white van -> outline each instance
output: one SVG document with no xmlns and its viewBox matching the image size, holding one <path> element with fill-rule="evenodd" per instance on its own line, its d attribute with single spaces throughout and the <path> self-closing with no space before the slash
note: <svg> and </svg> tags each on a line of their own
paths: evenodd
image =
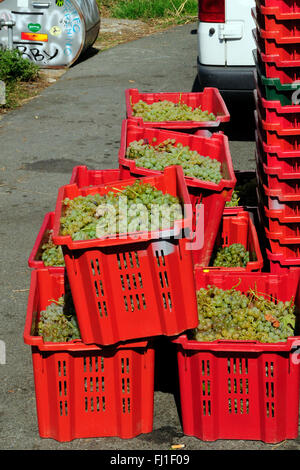
<svg viewBox="0 0 300 470">
<path fill-rule="evenodd" d="M 224 98 L 229 95 L 253 94 L 254 84 L 254 62 L 252 50 L 256 48 L 252 33 L 255 26 L 251 13 L 251 8 L 255 6 L 255 0 L 198 0 L 198 16 L 199 20 L 197 32 L 198 52 L 197 68 L 200 88 L 209 87 L 215 87 L 219 89 Z"/>
</svg>

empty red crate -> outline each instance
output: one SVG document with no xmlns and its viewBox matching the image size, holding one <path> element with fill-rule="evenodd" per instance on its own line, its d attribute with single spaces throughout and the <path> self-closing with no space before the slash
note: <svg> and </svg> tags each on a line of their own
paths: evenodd
<svg viewBox="0 0 300 470">
<path fill-rule="evenodd" d="M 132 438 L 142 433 L 152 432 L 153 420 L 154 375 L 154 349 L 149 342 L 124 343 L 117 348 L 104 348 L 94 345 L 89 346 L 78 340 L 67 342 L 45 342 L 41 336 L 37 336 L 37 324 L 41 313 L 52 301 L 65 294 L 65 275 L 51 272 L 47 269 L 32 270 L 24 334 L 24 343 L 31 346 L 39 433 L 42 438 L 52 438 L 62 442 L 80 438 L 115 436 L 122 438 Z"/>
<path fill-rule="evenodd" d="M 261 36 L 260 32 L 261 31 L 257 28 L 252 31 L 256 43 L 262 55 L 266 55 L 268 62 L 270 61 L 268 59 L 274 56 L 279 58 L 281 62 L 290 61 L 299 61 L 300 57 L 300 42 L 294 40 L 290 42 L 286 41 L 283 43 L 278 40 L 274 38 L 268 38 Z"/>
<path fill-rule="evenodd" d="M 257 188 L 258 194 L 258 203 L 263 209 L 266 216 L 270 219 L 277 219 L 280 223 L 284 224 L 295 223 L 300 223 L 300 197 L 299 199 L 299 203 L 295 202 L 291 203 L 282 203 L 276 198 L 268 198 L 264 193 L 263 189 L 259 187 Z"/>
<path fill-rule="evenodd" d="M 95 186 L 105 184 L 124 179 L 122 169 L 111 169 L 99 170 L 89 169 L 84 165 L 74 166 L 69 184 L 77 184 L 78 187 Z"/>
<path fill-rule="evenodd" d="M 271 232 L 268 228 L 268 222 L 265 217 L 261 208 L 258 208 L 259 213 L 261 222 L 264 226 L 265 234 L 270 246 L 270 251 L 274 254 L 278 254 L 282 255 L 283 259 L 296 259 L 300 258 L 300 237 L 297 235 L 299 231 L 297 227 L 298 224 L 290 224 L 290 229 L 287 233 L 288 228 L 285 228 L 283 233 L 281 232 Z"/>
<path fill-rule="evenodd" d="M 274 146 L 268 145 L 264 142 L 258 128 L 255 133 L 256 146 L 259 150 L 261 156 L 262 162 L 265 166 L 265 172 L 273 173 L 274 174 L 278 172 L 281 173 L 287 177 L 291 177 L 291 175 L 300 174 L 300 152 L 298 151 L 290 152 L 278 151 L 278 148 Z"/>
<path fill-rule="evenodd" d="M 278 19 L 287 20 L 292 19 L 290 20 L 300 19 L 300 6 L 298 2 L 294 0 L 256 0 L 256 6 L 263 14 L 274 15 Z"/>
<path fill-rule="evenodd" d="M 286 60 L 282 59 L 279 53 L 278 54 L 268 55 L 262 52 L 260 48 L 258 43 L 256 43 L 257 49 L 253 52 L 254 54 L 255 60 L 258 64 L 259 68 L 264 76 L 267 78 L 278 78 L 281 84 L 290 84 L 300 80 L 300 60 L 292 60 L 294 59 Z"/>
<path fill-rule="evenodd" d="M 291 19 L 283 20 L 277 19 L 275 15 L 263 14 L 259 9 L 255 7 L 251 9 L 252 16 L 255 22 L 255 24 L 262 39 L 273 39 L 279 44 L 298 42 L 300 41 L 300 14 L 298 19 Z"/>
<path fill-rule="evenodd" d="M 290 274 L 294 270 L 300 277 L 300 258 L 285 258 L 285 256 L 280 253 L 273 253 L 268 249 L 266 249 L 266 253 L 270 266 L 270 272 L 273 274 L 279 274 L 286 273 Z"/>
<path fill-rule="evenodd" d="M 189 177 L 185 177 L 186 182 L 193 210 L 194 223 L 193 227 L 195 231 L 196 209 L 197 204 L 203 204 L 204 208 L 204 240 L 203 249 L 197 251 L 197 258 L 199 263 L 204 266 L 208 265 L 223 212 L 226 202 L 230 200 L 236 181 L 231 156 L 228 139 L 223 133 L 206 134 L 206 136 L 200 135 L 193 135 L 165 130 L 147 128 L 141 125 L 140 126 L 128 120 L 124 120 L 122 124 L 121 141 L 119 155 L 119 163 L 122 170 L 127 172 L 128 176 L 134 177 L 149 176 L 161 173 L 157 171 L 137 167 L 135 161 L 126 158 L 126 152 L 127 148 L 132 141 L 144 139 L 146 142 L 158 144 L 168 139 L 175 139 L 176 143 L 181 143 L 186 146 L 204 156 L 208 156 L 221 162 L 221 169 L 223 178 L 218 184 Z"/>
<path fill-rule="evenodd" d="M 157 127 L 167 129 L 195 130 L 201 128 L 215 128 L 221 125 L 219 124 L 230 121 L 230 115 L 218 88 L 207 87 L 201 92 L 184 92 L 142 93 L 137 90 L 139 89 L 129 89 L 125 90 L 126 114 L 128 118 L 142 122 L 142 125 L 148 127 Z M 141 120 L 141 117 L 134 117 L 132 107 L 141 100 L 149 104 L 166 100 L 175 103 L 182 103 L 188 105 L 194 109 L 201 106 L 202 111 L 207 111 L 214 114 L 216 116 L 216 120 L 203 122 L 195 121 L 168 121 L 154 122 Z"/>
<path fill-rule="evenodd" d="M 52 231 L 53 227 L 54 216 L 54 212 L 49 212 L 45 214 L 45 215 L 33 247 L 28 259 L 28 266 L 31 268 L 45 268 L 45 265 L 41 258 L 42 254 L 42 245 L 49 240 L 50 231 Z M 49 266 L 48 268 L 55 271 L 60 272 L 64 272 L 64 267 L 53 266 Z"/>
<path fill-rule="evenodd" d="M 254 97 L 256 108 L 262 120 L 262 124 L 265 130 L 277 131 L 279 135 L 288 134 L 298 134 L 300 129 L 300 105 L 290 105 L 282 106 L 279 101 L 273 101 L 266 100 L 262 97 L 258 88 L 254 92 Z"/>
<path fill-rule="evenodd" d="M 272 129 L 272 125 L 265 122 L 262 118 L 259 112 L 256 110 L 254 112 L 256 124 L 256 129 L 258 129 L 261 135 L 264 142 L 269 145 L 276 147 L 283 152 L 294 152 L 299 151 L 300 147 L 300 128 L 289 129 L 285 130 L 276 129 Z"/>
<path fill-rule="evenodd" d="M 283 201 L 299 201 L 300 192 L 300 179 L 295 177 L 296 178 L 283 178 L 281 174 L 278 175 L 265 173 L 260 158 L 256 153 L 256 162 L 257 168 L 256 168 L 259 185 L 262 187 L 264 192 L 267 197 L 273 196 L 278 197 Z"/>
<path fill-rule="evenodd" d="M 275 443 L 287 439 L 296 439 L 298 435 L 299 409 L 299 365 L 297 360 L 293 361 L 293 348 L 299 344 L 299 336 L 290 337 L 287 341 L 278 343 L 261 343 L 254 341 L 234 341 L 220 340 L 209 342 L 199 342 L 188 338 L 185 334 L 174 340 L 177 345 L 180 396 L 183 431 L 185 435 L 193 436 L 205 441 L 213 441 L 219 439 L 261 440 L 267 443 Z M 246 292 L 250 287 L 275 299 L 284 301 L 297 298 L 295 302 L 299 308 L 298 279 L 296 273 L 291 273 L 278 275 L 266 273 L 229 273 L 225 275 L 218 273 L 204 273 L 197 269 L 195 273 L 197 289 L 211 285 L 224 289 L 231 289 L 234 285 L 236 290 Z"/>
<path fill-rule="evenodd" d="M 216 239 L 214 253 L 221 247 L 225 247 L 237 243 L 242 244 L 249 252 L 250 260 L 245 267 L 232 267 L 228 268 L 224 267 L 215 267 L 211 265 L 203 269 L 211 271 L 261 271 L 263 264 L 263 259 L 255 226 L 249 211 L 240 211 L 233 215 L 228 215 L 224 213 L 220 226 L 220 229 Z M 211 261 L 213 261 L 213 256 Z"/>
<path fill-rule="evenodd" d="M 273 234 L 266 232 L 266 235 L 270 243 L 271 253 L 281 255 L 283 260 L 292 260 L 295 265 L 295 261 L 300 259 L 300 248 L 299 239 L 295 239 L 294 242 L 291 240 L 283 237 L 273 238 Z"/>
<path fill-rule="evenodd" d="M 256 152 L 259 162 L 262 171 L 270 183 L 269 188 L 272 189 L 274 180 L 269 179 L 276 175 L 276 180 L 290 180 L 297 181 L 300 177 L 300 171 L 299 166 L 300 160 L 293 158 L 288 159 L 288 163 L 286 163 L 286 160 L 279 160 L 275 161 L 275 159 L 270 162 L 271 163 L 270 167 L 267 163 L 269 154 L 264 152 L 262 143 L 257 136 L 256 145 Z M 280 182 L 278 187 L 282 187 L 282 183 Z M 271 158 L 268 159 L 271 160 Z"/>
<path fill-rule="evenodd" d="M 71 199 L 77 196 L 99 193 L 104 194 L 113 189 L 117 190 L 134 183 L 134 178 L 101 186 L 86 187 L 81 189 L 74 184 L 60 188 L 56 206 L 53 230 L 53 242 L 63 247 L 64 257 L 81 333 L 84 342 L 107 345 L 135 338 L 141 338 L 159 335 L 173 335 L 193 326 L 197 321 L 196 302 L 194 287 L 192 253 L 189 248 L 190 242 L 184 237 L 183 228 L 190 229 L 192 220 L 188 215 L 185 219 L 175 221 L 175 231 L 123 234 L 119 236 L 81 241 L 72 241 L 71 236 L 60 236 L 60 218 L 62 214 L 62 202 L 67 196 Z M 190 201 L 183 176 L 182 168 L 173 166 L 166 169 L 163 175 L 143 179 L 148 183 L 163 191 L 179 197 L 184 205 L 190 206 Z"/>
<path fill-rule="evenodd" d="M 270 211 L 265 212 L 263 206 L 259 206 L 260 216 L 268 239 L 280 240 L 282 243 L 287 244 L 289 243 L 296 244 L 300 242 L 300 223 L 296 221 L 297 222 L 281 222 L 281 220 L 274 216 L 270 215 Z"/>
</svg>

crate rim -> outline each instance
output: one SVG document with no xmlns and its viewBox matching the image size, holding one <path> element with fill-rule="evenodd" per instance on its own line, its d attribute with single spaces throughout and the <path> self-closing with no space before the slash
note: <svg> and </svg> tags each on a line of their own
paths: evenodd
<svg viewBox="0 0 300 470">
<path fill-rule="evenodd" d="M 298 44 L 300 41 L 300 35 L 299 37 L 295 36 L 287 37 L 277 37 L 278 35 L 278 31 L 276 30 L 267 30 L 260 27 L 258 23 L 257 14 L 257 10 L 256 6 L 251 8 L 251 13 L 252 17 L 254 20 L 256 27 L 262 39 L 270 39 L 274 40 L 278 44 Z M 273 15 L 267 14 L 263 16 L 275 16 Z M 277 20 L 276 16 L 275 17 Z"/>
<path fill-rule="evenodd" d="M 233 163 L 232 163 L 228 137 L 221 132 L 213 133 L 210 137 L 206 137 L 199 135 L 193 135 L 192 137 L 201 142 L 207 141 L 213 144 L 223 145 L 225 153 L 228 170 L 230 177 L 229 181 L 222 177 L 219 183 L 207 182 L 194 177 L 184 176 L 186 183 L 188 187 L 197 187 L 210 190 L 221 191 L 226 188 L 233 189 L 236 183 L 236 177 L 234 173 Z M 130 159 L 126 158 L 127 142 L 127 133 L 129 128 L 142 129 L 147 130 L 147 128 L 140 125 L 136 124 L 128 119 L 124 119 L 122 123 L 122 127 L 121 140 L 118 158 L 120 167 L 129 168 L 130 172 L 136 172 L 143 176 L 153 176 L 159 174 L 163 174 L 163 171 L 154 170 L 137 167 L 135 161 Z M 178 141 L 180 142 L 180 136 L 184 136 L 186 135 L 178 132 L 172 132 L 161 130 L 160 132 L 166 134 L 166 138 L 174 138 L 178 137 Z"/>
<path fill-rule="evenodd" d="M 30 280 L 30 285 L 27 306 L 26 318 L 23 333 L 23 337 L 24 343 L 41 351 L 56 352 L 75 352 L 98 351 L 107 351 L 113 349 L 122 349 L 145 348 L 149 347 L 151 344 L 151 338 L 144 339 L 143 337 L 135 341 L 133 340 L 124 342 L 120 342 L 112 345 L 85 344 L 82 339 L 78 339 L 67 342 L 45 342 L 42 337 L 31 333 L 34 313 L 34 298 L 38 285 L 38 274 L 41 272 L 48 272 L 51 277 L 54 276 L 60 279 L 64 279 L 64 273 L 54 272 L 47 268 L 38 268 L 31 271 Z"/>
<path fill-rule="evenodd" d="M 60 227 L 60 220 L 62 204 L 64 197 L 65 188 L 72 187 L 78 190 L 79 195 L 85 190 L 88 194 L 92 192 L 97 193 L 97 189 L 108 189 L 113 185 L 117 185 L 124 186 L 132 184 L 139 178 L 130 177 L 130 178 L 111 183 L 89 187 L 79 188 L 77 184 L 65 185 L 59 188 L 56 202 L 52 241 L 57 245 L 67 246 L 68 248 L 73 250 L 91 248 L 103 248 L 113 246 L 117 246 L 129 244 L 150 242 L 156 239 L 160 239 L 169 238 L 175 236 L 182 238 L 182 230 L 187 229 L 191 230 L 192 220 L 192 214 L 190 213 L 183 218 L 175 221 L 174 226 L 169 229 L 159 230 L 155 232 L 138 232 L 118 234 L 117 236 L 113 237 L 73 241 L 70 235 L 59 235 Z M 146 178 L 143 178 L 143 182 L 155 182 L 155 180 L 163 179 L 169 175 L 179 176 L 182 182 L 183 198 L 182 205 L 188 204 L 191 207 L 190 197 L 185 182 L 182 167 L 174 166 L 166 168 L 164 173 Z"/>
<path fill-rule="evenodd" d="M 287 351 L 291 352 L 296 343 L 300 346 L 300 336 L 288 337 L 286 341 L 271 343 L 262 343 L 258 341 L 244 340 L 215 340 L 210 342 L 208 341 L 200 341 L 189 339 L 186 334 L 183 334 L 178 337 L 170 341 L 175 344 L 182 347 L 185 351 L 206 351 L 235 353 L 236 352 L 248 353 L 279 352 Z"/>
<path fill-rule="evenodd" d="M 142 122 L 146 123 L 155 127 L 159 126 L 162 127 L 184 128 L 199 127 L 218 127 L 221 123 L 230 121 L 230 115 L 227 107 L 224 100 L 221 95 L 219 89 L 215 87 L 205 87 L 202 92 L 141 92 L 136 88 L 129 88 L 125 89 L 125 102 L 127 117 L 134 120 L 137 118 L 132 114 L 132 108 L 130 99 L 132 92 L 136 92 L 142 97 L 149 95 L 157 95 L 161 94 L 175 96 L 189 95 L 200 96 L 198 97 L 204 96 L 205 93 L 214 93 L 217 97 L 222 107 L 224 114 L 220 116 L 214 121 L 159 121 L 155 122 L 149 121 L 143 121 L 143 119 L 138 117 Z"/>
</svg>

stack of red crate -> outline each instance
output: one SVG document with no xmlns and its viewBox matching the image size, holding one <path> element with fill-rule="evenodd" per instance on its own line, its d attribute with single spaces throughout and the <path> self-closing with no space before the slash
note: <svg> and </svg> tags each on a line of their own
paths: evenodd
<svg viewBox="0 0 300 470">
<path fill-rule="evenodd" d="M 257 0 L 256 7 L 251 11 L 257 27 L 253 30 L 257 48 L 255 52 L 256 68 L 256 88 L 254 92 L 256 107 L 255 111 L 256 121 L 256 161 L 258 188 L 259 209 L 261 224 L 265 226 L 265 232 L 269 247 L 267 251 L 271 272 L 281 272 L 300 266 L 300 105 L 298 101 L 300 73 L 300 8 L 297 2 L 289 0 Z M 274 92 L 275 84 L 280 91 L 277 96 Z M 280 94 L 283 89 L 285 94 Z"/>
<path fill-rule="evenodd" d="M 73 241 L 71 237 L 60 235 L 60 223 L 65 199 L 98 194 L 103 195 L 110 191 L 120 191 L 123 187 L 134 184 L 135 178 L 121 178 L 122 170 L 83 171 L 80 166 L 70 180 L 77 181 L 59 188 L 55 210 L 46 214 L 29 260 L 32 271 L 24 338 L 25 343 L 31 345 L 35 384 L 37 411 L 40 435 L 62 441 L 67 441 L 75 438 L 113 436 L 131 438 L 141 433 L 151 432 L 153 420 L 154 376 L 154 355 L 153 338 L 160 335 L 173 336 L 196 326 L 198 321 L 193 270 L 192 253 L 187 248 L 188 242 L 184 229 L 191 230 L 192 216 L 186 216 L 175 221 L 170 231 L 149 232 L 139 237 L 134 233 L 95 239 Z M 72 297 L 81 338 L 67 342 L 45 341 L 36 333 L 42 310 L 65 295 L 67 288 Z M 163 192 L 178 196 L 182 203 L 189 205 L 190 201 L 181 166 L 171 166 L 162 174 L 143 179 L 147 183 Z M 64 266 L 46 267 L 40 257 L 42 246 L 50 232 L 54 246 L 62 248 Z"/>
</svg>

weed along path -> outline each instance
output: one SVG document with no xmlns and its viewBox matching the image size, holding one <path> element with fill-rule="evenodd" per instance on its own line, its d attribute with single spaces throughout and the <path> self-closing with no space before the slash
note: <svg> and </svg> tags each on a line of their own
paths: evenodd
<svg viewBox="0 0 300 470">
<path fill-rule="evenodd" d="M 53 439 L 40 438 L 37 420 L 31 349 L 23 341 L 23 335 L 30 281 L 30 272 L 27 262 L 45 214 L 54 210 L 58 189 L 69 182 L 74 165 L 85 165 L 91 169 L 118 168 L 118 154 L 122 121 L 125 117 L 125 88 L 137 88 L 143 92 L 191 91 L 196 75 L 196 58 L 197 54 L 196 35 L 191 33 L 196 27 L 195 23 L 180 26 L 111 48 L 102 52 L 95 48 L 88 57 L 68 70 L 54 83 L 42 91 L 41 95 L 27 103 L 21 108 L 3 115 L 0 121 L 0 147 L 1 272 L 0 336 L 1 344 L 5 344 L 5 361 L 0 361 L 0 448 L 18 450 L 57 450 L 61 449 L 92 450 L 169 450 L 172 445 L 184 445 L 183 450 L 210 449 L 243 449 L 258 450 L 273 449 L 272 445 L 251 441 L 226 441 L 206 442 L 183 435 L 179 416 L 175 350 L 168 346 L 167 338 L 157 344 L 157 363 L 155 380 L 153 431 L 130 439 L 115 437 L 76 439 L 69 442 L 59 442 Z M 250 139 L 242 142 L 231 142 L 233 164 L 238 169 L 254 169 L 254 142 Z M 282 442 L 282 449 L 299 449 L 299 441 Z"/>
</svg>

